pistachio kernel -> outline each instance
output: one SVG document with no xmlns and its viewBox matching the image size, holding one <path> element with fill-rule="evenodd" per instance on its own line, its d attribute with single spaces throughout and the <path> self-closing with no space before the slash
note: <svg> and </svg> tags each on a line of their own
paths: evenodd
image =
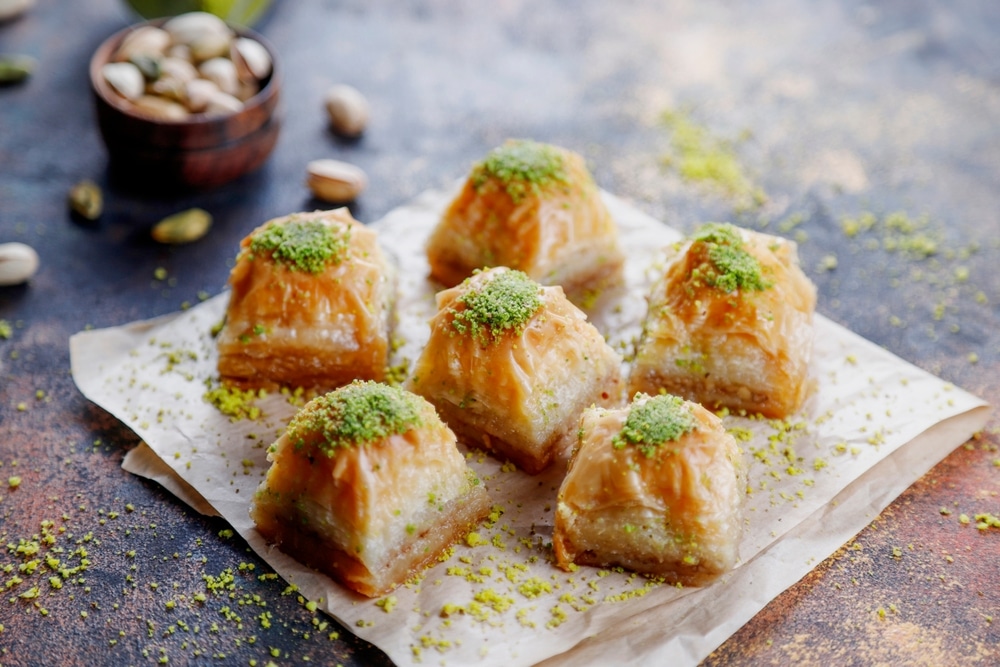
<svg viewBox="0 0 1000 667">
<path fill-rule="evenodd" d="M 211 214 L 201 208 L 193 208 L 169 216 L 160 221 L 151 229 L 151 237 L 159 243 L 170 244 L 182 244 L 194 242 L 203 237 L 211 226 L 213 219 Z"/>
<path fill-rule="evenodd" d="M 72 211 L 86 220 L 93 221 L 100 217 L 103 210 L 103 197 L 101 188 L 91 180 L 84 180 L 75 184 L 70 190 L 68 197 L 69 204 Z"/>
</svg>

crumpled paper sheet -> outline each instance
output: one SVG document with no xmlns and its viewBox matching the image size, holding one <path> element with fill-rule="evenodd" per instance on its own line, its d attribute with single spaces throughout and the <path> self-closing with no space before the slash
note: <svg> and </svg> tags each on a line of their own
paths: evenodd
<svg viewBox="0 0 1000 667">
<path fill-rule="evenodd" d="M 564 465 L 557 465 L 535 478 L 509 468 L 478 451 L 468 455 L 494 499 L 498 512 L 447 559 L 393 594 L 396 604 L 383 606 L 352 593 L 264 543 L 247 515 L 252 496 L 267 469 L 266 449 L 298 408 L 279 393 L 258 401 L 265 417 L 233 423 L 202 399 L 208 379 L 217 378 L 215 345 L 209 331 L 223 316 L 228 296 L 224 293 L 189 310 L 154 320 L 77 334 L 71 339 L 72 375 L 83 394 L 130 426 L 148 444 L 127 455 L 123 468 L 156 480 L 200 512 L 222 515 L 275 571 L 353 632 L 381 648 L 398 664 L 562 665 L 628 663 L 691 665 L 701 660 L 769 602 L 862 529 L 903 490 L 986 423 L 989 409 L 983 401 L 930 375 L 818 315 L 812 374 L 817 387 L 799 415 L 782 422 L 726 417 L 727 426 L 743 436 L 750 477 L 739 567 L 705 588 L 680 588 L 654 583 L 633 574 L 585 567 L 568 574 L 551 565 L 550 546 L 553 508 Z M 428 335 L 435 286 L 428 282 L 424 242 L 451 194 L 434 190 L 371 225 L 400 266 L 399 332 L 405 338 L 392 363 L 415 359 Z M 645 296 L 661 249 L 679 238 L 679 234 L 611 195 L 605 195 L 628 253 L 626 289 L 602 296 L 590 318 L 622 352 L 631 351 L 645 312 Z"/>
</svg>

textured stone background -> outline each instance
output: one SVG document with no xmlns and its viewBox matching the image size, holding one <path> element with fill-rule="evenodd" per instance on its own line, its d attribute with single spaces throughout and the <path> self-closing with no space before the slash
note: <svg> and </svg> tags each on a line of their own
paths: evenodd
<svg viewBox="0 0 1000 667">
<path fill-rule="evenodd" d="M 69 376 L 68 337 L 86 326 L 102 327 L 163 314 L 222 289 L 239 239 L 267 218 L 321 206 L 303 186 L 305 161 L 323 156 L 352 161 L 367 170 L 372 184 L 351 210 L 361 221 L 373 221 L 426 188 L 445 186 L 464 174 L 472 162 L 507 137 L 529 137 L 564 145 L 586 154 L 599 184 L 680 229 L 723 218 L 797 238 L 804 266 L 820 288 L 819 310 L 898 355 L 996 403 L 1000 397 L 1000 80 L 1000 6 L 988 0 L 951 3 L 766 0 L 759 2 L 393 2 L 278 1 L 257 28 L 279 49 L 284 73 L 284 131 L 271 161 L 257 173 L 210 192 L 162 194 L 136 185 L 109 168 L 96 128 L 86 75 L 88 57 L 104 38 L 135 19 L 117 0 L 40 0 L 26 17 L 0 26 L 0 52 L 34 54 L 39 68 L 27 84 L 0 88 L 0 241 L 23 240 L 39 249 L 43 268 L 28 286 L 0 288 L 0 317 L 14 325 L 12 338 L 0 342 L 0 543 L 12 546 L 0 553 L 0 665 L 184 663 L 300 663 L 386 664 L 385 658 L 297 600 L 237 538 L 225 538 L 224 524 L 194 514 L 158 487 L 121 471 L 118 465 L 137 438 L 79 396 Z M 996 664 L 1000 658 L 1000 529 L 961 524 L 960 514 L 1000 513 L 1000 457 L 995 419 L 986 433 L 949 455 L 851 542 L 770 605 L 709 658 L 707 664 Z M 764 205 L 746 210 L 711 186 L 686 181 L 662 162 L 675 151 L 661 115 L 675 109 L 730 146 L 747 176 L 768 196 Z M 326 87 L 342 81 L 359 87 L 372 101 L 372 123 L 362 140 L 347 143 L 328 133 L 321 101 Z M 198 205 L 216 215 L 209 237 L 189 246 L 165 249 L 148 239 L 148 227 L 164 215 Z M 16 546 L 44 536 L 51 532 L 64 568 L 87 564 L 55 591 Z M 96 224 L 71 219 L 64 200 L 70 185 L 87 177 L 105 188 L 106 212 Z M 841 220 L 873 212 L 880 224 L 855 238 L 843 234 Z M 893 248 L 924 234 L 938 251 L 925 258 Z M 924 226 L 915 232 L 888 229 L 885 216 L 897 210 Z"/>
</svg>

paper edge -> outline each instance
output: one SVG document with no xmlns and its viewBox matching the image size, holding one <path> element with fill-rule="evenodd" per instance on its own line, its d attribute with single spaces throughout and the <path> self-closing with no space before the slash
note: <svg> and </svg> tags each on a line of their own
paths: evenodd
<svg viewBox="0 0 1000 667">
<path fill-rule="evenodd" d="M 223 517 L 194 486 L 185 480 L 158 455 L 148 444 L 143 441 L 136 447 L 127 452 L 121 464 L 122 469 L 132 474 L 155 482 L 196 511 L 205 516 L 218 517 Z M 151 468 L 154 475 L 146 474 Z"/>
</svg>

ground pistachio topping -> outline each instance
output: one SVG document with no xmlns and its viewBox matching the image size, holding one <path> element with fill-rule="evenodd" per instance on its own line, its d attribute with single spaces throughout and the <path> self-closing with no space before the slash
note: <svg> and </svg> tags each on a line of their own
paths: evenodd
<svg viewBox="0 0 1000 667">
<path fill-rule="evenodd" d="M 771 287 L 773 283 L 765 278 L 759 260 L 746 250 L 738 228 L 728 223 L 708 223 L 695 232 L 691 238 L 694 243 L 703 245 L 707 251 L 708 261 L 699 266 L 692 271 L 692 278 L 699 280 L 710 286 L 728 293 L 738 290 L 751 291 L 761 291 Z"/>
<path fill-rule="evenodd" d="M 647 458 L 653 457 L 662 445 L 676 440 L 696 427 L 696 420 L 682 398 L 668 394 L 662 394 L 651 398 L 643 394 L 638 394 L 631 407 L 623 428 L 613 439 L 613 446 L 617 449 L 621 449 L 628 445 L 636 446 Z M 637 403 L 640 398 L 649 399 L 642 403 Z"/>
<path fill-rule="evenodd" d="M 290 422 L 286 434 L 290 442 L 297 445 L 308 440 L 328 456 L 332 456 L 338 448 L 356 446 L 374 442 L 396 434 L 402 434 L 421 423 L 422 399 L 402 389 L 377 382 L 356 380 L 352 383 L 310 401 Z M 320 438 L 314 439 L 315 434 L 323 434 Z"/>
<path fill-rule="evenodd" d="M 529 192 L 536 193 L 543 187 L 558 182 L 565 182 L 568 178 L 562 153 L 554 146 L 529 140 L 510 140 L 489 153 L 484 160 L 474 166 L 470 179 L 477 189 L 492 178 L 499 180 L 507 193 L 515 203 L 524 198 Z"/>
<path fill-rule="evenodd" d="M 484 346 L 489 340 L 498 341 L 504 333 L 511 330 L 520 333 L 526 324 L 542 306 L 541 287 L 526 274 L 516 270 L 508 270 L 497 274 L 484 284 L 470 288 L 456 300 L 465 306 L 462 310 L 452 309 L 452 326 L 461 334 L 469 333 Z"/>
<path fill-rule="evenodd" d="M 321 219 L 299 219 L 294 217 L 286 221 L 269 224 L 253 235 L 250 245 L 251 252 L 257 254 L 270 253 L 275 260 L 290 269 L 313 273 L 321 273 L 330 263 L 338 264 L 345 258 L 349 244 L 350 234 L 350 226 L 339 227 L 325 224 Z"/>
</svg>

